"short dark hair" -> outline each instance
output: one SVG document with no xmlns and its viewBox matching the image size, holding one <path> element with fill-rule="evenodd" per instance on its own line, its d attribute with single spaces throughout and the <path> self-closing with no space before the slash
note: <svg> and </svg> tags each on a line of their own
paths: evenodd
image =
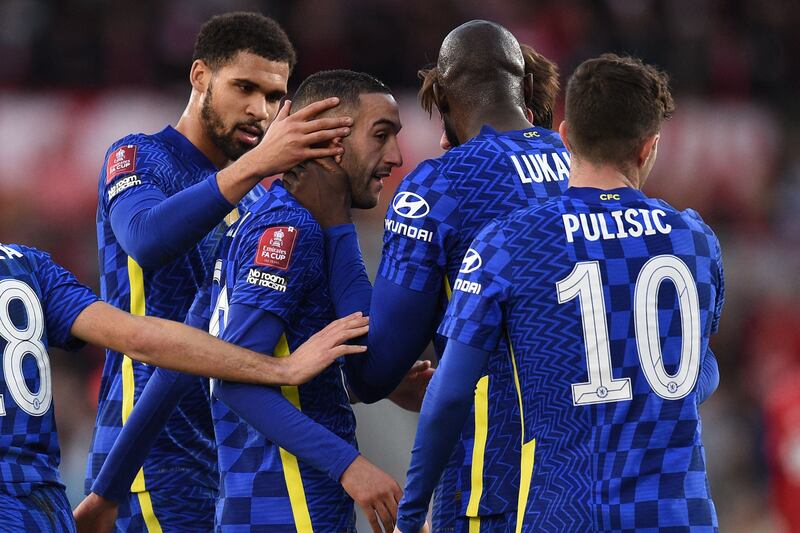
<svg viewBox="0 0 800 533">
<path fill-rule="evenodd" d="M 338 97 L 340 101 L 339 107 L 349 107 L 358 103 L 358 99 L 361 94 L 376 93 L 391 94 L 389 87 L 378 79 L 368 74 L 344 69 L 337 69 L 318 72 L 307 77 L 296 90 L 292 99 L 292 110 L 296 111 L 316 101 L 331 97 Z"/>
<path fill-rule="evenodd" d="M 669 88 L 667 75 L 637 58 L 620 56 L 613 54 L 605 54 L 597 58 L 588 60 L 579 65 L 567 84 L 565 113 L 569 139 L 573 150 L 577 155 L 596 163 L 627 164 L 636 158 L 636 152 L 644 139 L 658 132 L 664 120 L 671 118 L 675 106 Z"/>
<path fill-rule="evenodd" d="M 296 63 L 296 54 L 294 48 L 285 32 L 276 21 L 258 13 L 240 12 L 232 12 L 211 17 L 202 27 L 195 42 L 193 60 L 202 60 L 215 70 L 230 61 L 241 51 L 249 52 L 269 60 L 288 63 L 290 73 Z"/>
</svg>

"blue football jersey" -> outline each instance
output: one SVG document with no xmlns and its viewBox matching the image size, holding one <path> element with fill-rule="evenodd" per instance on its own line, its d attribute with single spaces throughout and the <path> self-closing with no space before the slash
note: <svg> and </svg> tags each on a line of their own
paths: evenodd
<svg viewBox="0 0 800 533">
<path fill-rule="evenodd" d="M 169 197 L 204 180 L 218 170 L 188 139 L 168 125 L 164 130 L 153 135 L 135 134 L 124 137 L 109 148 L 99 181 L 97 220 L 101 297 L 109 303 L 133 314 L 183 321 L 196 293 L 210 274 L 215 250 L 229 224 L 226 220 L 184 254 L 156 269 L 144 269 L 124 251 L 111 227 L 110 214 L 114 204 L 129 195 L 156 193 Z M 197 378 L 196 386 L 182 400 L 155 444 L 132 487 L 133 492 L 176 486 L 201 486 L 216 490 L 218 479 L 207 379 Z M 95 430 L 87 464 L 86 488 L 88 492 L 106 457 L 154 369 L 148 365 L 136 362 L 116 351 L 107 350 L 101 385 Z M 240 210 L 247 207 L 265 191 L 259 185 L 238 205 Z"/>
<path fill-rule="evenodd" d="M 286 356 L 335 318 L 324 263 L 324 243 L 322 230 L 309 212 L 296 201 L 278 181 L 228 232 L 221 245 L 220 256 L 215 266 L 210 296 L 210 332 L 226 340 L 250 346 L 249 340 L 228 337 L 226 310 L 230 305 L 241 304 L 275 314 L 285 322 L 285 330 L 273 353 L 277 357 Z M 220 496 L 217 506 L 216 525 L 223 530 L 239 531 L 239 527 L 270 531 L 351 531 L 354 527 L 353 503 L 340 484 L 271 442 L 218 399 L 212 396 L 212 408 L 220 470 Z M 281 386 L 281 392 L 296 408 L 346 441 L 356 446 L 355 420 L 343 380 L 341 362 L 336 362 L 304 386 Z"/>
<path fill-rule="evenodd" d="M 379 273 L 388 280 L 413 290 L 441 292 L 437 326 L 444 315 L 460 265 L 470 243 L 487 223 L 516 209 L 540 204 L 563 193 L 569 173 L 569 155 L 557 133 L 543 128 L 535 127 L 518 131 L 498 132 L 485 125 L 478 136 L 435 159 L 423 162 L 400 183 L 386 216 L 382 258 Z M 473 517 L 503 513 L 516 508 L 518 478 L 520 418 L 507 356 L 492 359 L 489 375 L 479 382 L 473 413 L 466 426 L 434 502 L 434 522 L 441 506 L 458 508 L 460 514 Z M 439 354 L 444 352 L 444 338 L 438 337 L 433 340 Z M 507 347 L 501 342 L 497 348 L 499 354 L 507 354 Z"/>
<path fill-rule="evenodd" d="M 75 320 L 84 309 L 98 299 L 93 292 L 82 284 L 67 270 L 53 262 L 48 254 L 25 246 L 0 244 L 0 348 L 2 352 L 2 368 L 0 372 L 0 491 L 15 496 L 28 495 L 37 485 L 52 484 L 63 486 L 59 473 L 60 454 L 52 398 L 52 376 L 48 353 L 49 345 L 73 351 L 84 344 L 70 335 L 70 331 Z"/>
<path fill-rule="evenodd" d="M 717 330 L 724 294 L 720 248 L 716 236 L 693 210 L 678 211 L 661 200 L 651 199 L 634 189 L 570 188 L 564 196 L 539 207 L 520 210 L 487 226 L 470 246 L 455 284 L 455 294 L 439 333 L 490 352 L 505 340 L 509 344 L 523 418 L 519 521 L 524 531 L 716 531 L 717 521 L 707 478 L 696 385 L 712 333 Z"/>
</svg>

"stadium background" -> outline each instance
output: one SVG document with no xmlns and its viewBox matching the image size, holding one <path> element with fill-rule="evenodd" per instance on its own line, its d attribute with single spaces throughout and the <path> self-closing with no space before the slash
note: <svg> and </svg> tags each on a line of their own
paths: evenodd
<svg viewBox="0 0 800 533">
<path fill-rule="evenodd" d="M 308 74 L 321 69 L 343 67 L 370 72 L 388 83 L 399 97 L 404 128 L 400 138 L 406 165 L 392 175 L 380 208 L 357 215 L 361 240 L 372 274 L 376 266 L 386 202 L 400 178 L 424 158 L 438 155 L 439 117 L 429 120 L 416 103 L 416 70 L 435 60 L 442 37 L 459 23 L 474 18 L 494 19 L 559 64 L 563 82 L 578 62 L 606 51 L 635 54 L 669 71 L 677 104 L 675 118 L 665 126 L 655 170 L 645 190 L 677 206 L 696 208 L 721 236 L 728 292 L 720 331 L 713 343 L 721 369 L 720 390 L 703 406 L 704 432 L 712 487 L 723 531 L 800 531 L 800 333 L 800 156 L 800 38 L 800 4 L 791 0 L 734 1 L 710 0 L 500 1 L 320 0 L 274 1 L 172 0 L 125 3 L 102 0 L 1 0 L 0 15 L 0 241 L 31 244 L 44 249 L 97 290 L 95 219 L 97 178 L 105 148 L 118 137 L 133 131 L 153 132 L 178 119 L 190 91 L 187 81 L 193 39 L 200 25 L 212 14 L 233 10 L 257 10 L 278 19 L 298 49 L 299 64 L 289 83 L 292 89 Z M 53 353 L 54 383 L 65 480 L 73 503 L 80 499 L 103 355 L 99 350 L 85 349 L 78 355 Z M 358 406 L 359 438 L 364 454 L 395 475 L 402 484 L 417 417 L 382 402 L 376 406 Z"/>
</svg>

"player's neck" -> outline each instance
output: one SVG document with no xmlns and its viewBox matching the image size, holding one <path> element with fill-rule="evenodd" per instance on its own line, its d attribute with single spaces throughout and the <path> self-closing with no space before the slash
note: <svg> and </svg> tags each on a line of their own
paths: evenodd
<svg viewBox="0 0 800 533">
<path fill-rule="evenodd" d="M 490 113 L 482 113 L 466 112 L 463 122 L 464 126 L 462 131 L 458 131 L 459 139 L 463 139 L 462 142 L 466 142 L 479 134 L 482 127 L 486 124 L 497 131 L 511 131 L 529 128 L 532 126 L 518 106 L 493 108 Z"/>
<path fill-rule="evenodd" d="M 220 170 L 228 165 L 229 161 L 227 157 L 210 139 L 197 113 L 193 113 L 189 105 L 184 112 L 176 125 L 175 129 L 184 136 Z"/>
<path fill-rule="evenodd" d="M 589 187 L 606 190 L 626 187 L 636 189 L 640 189 L 641 184 L 639 179 L 638 172 L 624 173 L 618 168 L 611 165 L 599 164 L 595 164 L 572 156 L 571 167 L 569 177 L 569 187 Z"/>
</svg>

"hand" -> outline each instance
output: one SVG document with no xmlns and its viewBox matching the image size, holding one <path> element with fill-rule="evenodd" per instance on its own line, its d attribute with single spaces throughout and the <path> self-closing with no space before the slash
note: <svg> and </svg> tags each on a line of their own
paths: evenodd
<svg viewBox="0 0 800 533">
<path fill-rule="evenodd" d="M 309 381 L 340 357 L 345 355 L 366 352 L 367 346 L 344 344 L 348 341 L 367 334 L 369 317 L 363 316 L 361 312 L 357 312 L 332 322 L 323 329 L 313 335 L 292 353 L 290 357 L 278 361 L 286 361 L 287 368 L 286 385 L 300 385 Z"/>
<path fill-rule="evenodd" d="M 351 212 L 351 198 L 349 177 L 342 167 L 332 158 L 321 158 L 296 166 L 290 171 L 284 174 L 283 180 L 287 189 L 314 217 L 323 228 L 352 223 Z"/>
<path fill-rule="evenodd" d="M 90 493 L 76 508 L 73 513 L 78 533 L 104 533 L 113 531 L 118 509 L 118 504 L 94 493 Z"/>
<path fill-rule="evenodd" d="M 360 455 L 359 455 L 344 472 L 340 480 L 342 486 L 364 512 L 375 533 L 381 533 L 381 524 L 384 531 L 391 531 L 394 527 L 396 520 L 398 503 L 402 496 L 402 491 L 398 484 L 387 474 Z"/>
<path fill-rule="evenodd" d="M 427 387 L 435 371 L 431 366 L 431 362 L 427 360 L 414 362 L 414 364 L 398 386 L 388 397 L 392 402 L 404 409 L 415 412 L 419 412 L 422 404 Z"/>
<path fill-rule="evenodd" d="M 290 115 L 291 101 L 287 100 L 283 105 L 258 145 L 243 156 L 252 165 L 251 170 L 262 177 L 266 177 L 288 171 L 301 162 L 322 157 L 334 157 L 343 153 L 343 149 L 340 145 L 329 143 L 334 139 L 349 136 L 352 118 L 347 116 L 313 119 L 319 114 L 337 106 L 340 100 L 335 97 L 313 103 Z"/>
</svg>

